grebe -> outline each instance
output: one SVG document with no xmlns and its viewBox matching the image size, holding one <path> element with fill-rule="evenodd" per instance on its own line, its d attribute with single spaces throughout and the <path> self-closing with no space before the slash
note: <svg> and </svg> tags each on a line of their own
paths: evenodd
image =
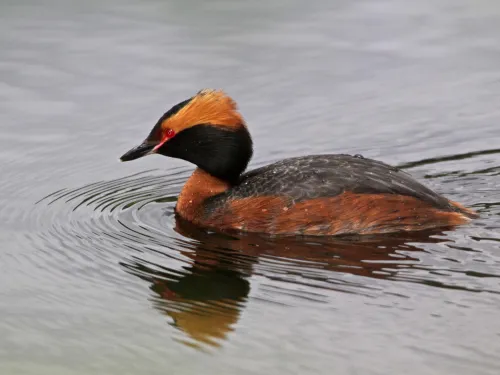
<svg viewBox="0 0 500 375">
<path fill-rule="evenodd" d="M 244 173 L 253 151 L 251 136 L 233 100 L 222 91 L 205 89 L 188 99 L 174 106 L 161 117 L 143 143 L 124 154 L 120 160 L 127 161 L 155 153 L 188 161 L 198 166 L 180 192 L 175 210 L 178 216 L 198 226 L 220 231 L 240 231 L 264 233 L 275 235 L 318 235 L 371 234 L 421 230 L 462 224 L 477 216 L 475 212 L 432 191 L 415 180 L 406 173 L 386 164 L 357 155 L 314 155 L 290 158 Z"/>
</svg>

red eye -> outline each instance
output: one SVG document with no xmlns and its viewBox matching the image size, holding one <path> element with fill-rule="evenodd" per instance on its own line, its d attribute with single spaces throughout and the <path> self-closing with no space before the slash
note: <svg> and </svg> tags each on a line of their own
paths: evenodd
<svg viewBox="0 0 500 375">
<path fill-rule="evenodd" d="M 175 132 L 173 129 L 168 128 L 165 133 L 165 134 L 167 138 L 171 138 L 175 136 L 176 133 Z"/>
</svg>

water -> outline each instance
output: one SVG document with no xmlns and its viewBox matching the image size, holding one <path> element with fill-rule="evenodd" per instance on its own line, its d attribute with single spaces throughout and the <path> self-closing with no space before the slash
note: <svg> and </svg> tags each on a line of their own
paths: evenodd
<svg viewBox="0 0 500 375">
<path fill-rule="evenodd" d="M 209 1 L 112 0 L 82 2 L 49 0 L 43 2 L 2 0 L 0 6 L 0 374 L 397 374 L 497 374 L 500 367 L 500 234 L 500 192 L 498 188 L 500 168 L 500 5 L 494 0 L 384 1 Z M 144 138 L 163 111 L 205 87 L 223 88 L 237 100 L 253 135 L 256 151 L 252 167 L 290 156 L 324 152 L 357 153 L 401 166 L 435 190 L 481 212 L 481 218 L 454 231 L 357 240 L 314 240 L 271 239 L 259 236 L 221 236 L 175 222 L 173 213 L 176 197 L 193 168 L 181 161 L 154 156 L 129 163 L 119 163 L 117 157 Z"/>
</svg>

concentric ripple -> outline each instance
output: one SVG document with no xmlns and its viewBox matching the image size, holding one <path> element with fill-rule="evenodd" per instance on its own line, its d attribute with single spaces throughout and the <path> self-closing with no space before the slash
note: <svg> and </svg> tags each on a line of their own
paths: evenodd
<svg viewBox="0 0 500 375">
<path fill-rule="evenodd" d="M 185 177 L 185 170 L 176 170 L 166 175 L 149 171 L 119 179 L 94 183 L 75 189 L 63 189 L 45 197 L 36 204 L 32 219 L 37 221 L 38 227 L 42 229 L 38 232 L 45 250 L 50 250 L 51 254 L 64 253 L 64 257 L 89 256 L 103 260 L 107 263 L 113 254 L 120 257 L 127 251 L 144 252 L 145 248 L 152 248 L 165 246 L 165 239 L 172 237 L 174 232 L 172 226 L 173 209 L 176 196 Z"/>
<path fill-rule="evenodd" d="M 249 283 L 238 270 L 227 270 L 224 264 L 231 260 L 230 256 L 217 249 L 207 252 L 199 251 L 200 244 L 194 239 L 179 234 L 174 216 L 174 205 L 181 187 L 189 173 L 187 169 L 176 169 L 166 175 L 153 170 L 119 179 L 94 183 L 74 189 L 61 189 L 37 202 L 31 216 L 32 226 L 38 228 L 28 236 L 38 250 L 36 257 L 31 260 L 41 267 L 50 267 L 52 276 L 62 282 L 77 279 L 79 283 L 86 282 L 97 287 L 105 283 L 127 290 L 131 274 L 146 280 L 154 294 L 154 306 L 169 316 L 171 320 L 197 342 L 216 345 L 218 339 L 222 339 L 235 321 L 249 290 Z M 215 267 L 214 260 L 222 262 L 223 266 Z M 193 290 L 198 291 L 199 295 L 192 295 Z M 215 294 L 211 295 L 211 284 Z M 199 267 L 200 263 L 209 267 Z M 179 340 L 191 344 L 184 339 Z"/>
<path fill-rule="evenodd" d="M 93 183 L 74 189 L 61 189 L 37 202 L 30 218 L 37 230 L 29 236 L 37 248 L 41 266 L 50 268 L 55 278 L 69 281 L 69 274 L 97 286 L 102 283 L 121 286 L 130 293 L 131 299 L 138 296 L 128 286 L 132 279 L 146 284 L 150 289 L 154 308 L 170 317 L 170 323 L 185 333 L 178 340 L 193 346 L 217 345 L 228 336 L 246 305 L 252 284 L 257 284 L 259 292 L 252 298 L 285 305 L 329 302 L 337 292 L 352 293 L 372 298 L 387 297 L 410 297 L 411 289 L 395 292 L 389 287 L 395 282 L 473 292 L 500 293 L 500 239 L 497 234 L 499 209 L 490 186 L 490 179 L 497 174 L 498 167 L 476 170 L 477 158 L 496 156 L 496 151 L 408 163 L 407 168 L 417 168 L 416 172 L 445 189 L 447 184 L 459 177 L 464 179 L 465 191 L 444 192 L 453 199 L 469 198 L 472 205 L 482 213 L 482 218 L 470 225 L 446 232 L 425 232 L 393 236 L 350 238 L 273 238 L 265 236 L 244 234 L 229 236 L 198 229 L 175 218 L 174 209 L 176 198 L 189 173 L 185 167 L 168 172 L 149 171 L 118 179 Z M 440 162 L 439 173 L 424 168 Z M 455 160 L 461 160 L 461 171 L 454 170 Z"/>
</svg>

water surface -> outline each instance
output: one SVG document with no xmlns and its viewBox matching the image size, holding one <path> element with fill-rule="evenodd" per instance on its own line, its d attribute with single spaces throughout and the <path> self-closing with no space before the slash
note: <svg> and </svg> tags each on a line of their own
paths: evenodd
<svg viewBox="0 0 500 375">
<path fill-rule="evenodd" d="M 385 1 L 380 0 L 332 1 L 185 1 L 135 0 L 18 2 L 0 1 L 0 336 L 0 374 L 305 374 L 458 374 L 497 374 L 500 367 L 500 219 L 500 108 L 500 5 L 493 0 Z M 205 87 L 223 88 L 237 100 L 254 138 L 255 154 L 251 168 L 289 156 L 328 152 L 358 153 L 402 167 L 435 190 L 481 212 L 481 218 L 456 230 L 379 238 L 347 239 L 274 239 L 253 235 L 226 236 L 205 232 L 174 220 L 175 199 L 193 166 L 155 155 L 132 163 L 119 163 L 118 157 L 144 138 L 163 111 Z"/>
</svg>

